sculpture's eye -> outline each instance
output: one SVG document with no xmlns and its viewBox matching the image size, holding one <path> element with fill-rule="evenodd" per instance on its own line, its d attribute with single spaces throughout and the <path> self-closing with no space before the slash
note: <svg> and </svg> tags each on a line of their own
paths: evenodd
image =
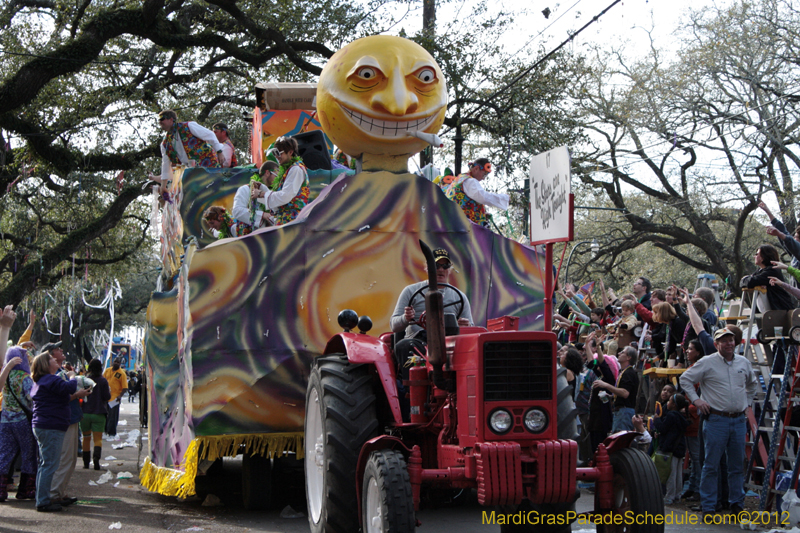
<svg viewBox="0 0 800 533">
<path fill-rule="evenodd" d="M 419 80 L 426 84 L 431 83 L 436 80 L 436 75 L 434 70 L 430 68 L 422 68 L 416 75 Z"/>
<path fill-rule="evenodd" d="M 356 71 L 356 75 L 365 80 L 371 80 L 375 79 L 378 75 L 376 69 L 371 67 L 365 66 L 360 68 Z"/>
</svg>

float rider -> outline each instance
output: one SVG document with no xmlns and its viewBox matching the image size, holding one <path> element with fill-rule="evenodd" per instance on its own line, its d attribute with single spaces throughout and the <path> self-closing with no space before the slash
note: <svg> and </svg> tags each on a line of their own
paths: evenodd
<svg viewBox="0 0 800 533">
<path fill-rule="evenodd" d="M 310 191 L 307 170 L 299 154 L 298 142 L 293 137 L 281 137 L 275 142 L 274 149 L 280 165 L 277 176 L 269 190 L 259 189 L 254 189 L 251 197 L 266 206 L 266 210 L 272 211 L 275 221 L 275 225 L 283 225 L 295 219 L 299 213 L 308 202 Z"/>
<path fill-rule="evenodd" d="M 232 168 L 237 166 L 237 159 L 234 146 L 228 135 L 228 126 L 222 122 L 213 124 L 212 129 L 218 141 L 222 146 L 223 157 L 227 164 L 223 164 L 223 166 Z"/>
<path fill-rule="evenodd" d="M 489 217 L 486 212 L 485 204 L 503 210 L 507 210 L 509 203 L 509 195 L 501 193 L 492 193 L 483 189 L 480 182 L 485 179 L 492 170 L 491 162 L 486 158 L 480 158 L 470 163 L 468 172 L 461 174 L 448 186 L 444 188 L 447 198 L 457 203 L 472 222 L 484 226 L 488 226 Z"/>
<path fill-rule="evenodd" d="M 253 228 L 250 224 L 233 219 L 223 206 L 211 206 L 205 210 L 202 216 L 202 220 L 205 221 L 211 230 L 212 235 L 218 239 L 243 236 L 251 233 Z M 244 186 L 249 188 L 249 184 Z"/>
<path fill-rule="evenodd" d="M 213 132 L 195 122 L 178 122 L 177 115 L 174 110 L 162 110 L 158 115 L 159 127 L 166 133 L 160 147 L 162 157 L 161 176 L 149 175 L 150 180 L 162 184 L 172 178 L 172 166 L 196 166 L 214 168 L 224 166 L 228 163 L 223 154 L 223 147 Z"/>
</svg>

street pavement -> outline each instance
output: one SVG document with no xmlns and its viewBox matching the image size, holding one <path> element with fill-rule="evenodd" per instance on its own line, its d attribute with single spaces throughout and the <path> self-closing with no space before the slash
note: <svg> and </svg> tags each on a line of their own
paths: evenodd
<svg viewBox="0 0 800 533">
<path fill-rule="evenodd" d="M 9 500 L 0 504 L 0 533 L 22 532 L 83 533 L 104 531 L 141 532 L 174 531 L 298 533 L 309 533 L 300 469 L 289 468 L 287 473 L 276 476 L 273 500 L 274 509 L 269 511 L 247 511 L 241 505 L 241 461 L 225 460 L 223 468 L 224 476 L 210 488 L 221 504 L 211 507 L 203 506 L 200 496 L 183 501 L 149 492 L 138 484 L 138 471 L 147 451 L 146 429 L 138 427 L 138 403 L 129 403 L 127 397 L 122 402 L 118 440 L 109 441 L 104 437 L 102 460 L 104 470 L 83 469 L 81 460 L 76 457 L 78 464 L 69 486 L 70 495 L 78 497 L 80 502 L 59 513 L 37 513 L 33 501 L 16 501 L 12 493 Z M 426 509 L 417 514 L 422 526 L 419 532 L 456 531 L 460 533 L 500 532 L 500 525 L 484 524 L 483 517 L 486 509 L 475 504 L 473 494 L 463 500 L 437 509 Z M 741 530 L 735 525 L 704 526 L 700 525 L 666 525 L 666 532 L 714 530 L 729 533 Z M 593 496 L 584 489 L 577 505 L 578 512 L 591 512 Z M 595 527 L 573 525 L 573 532 L 594 533 Z M 685 506 L 668 508 L 678 517 L 686 511 Z M 145 435 L 143 451 L 138 450 L 139 435 Z M 282 517 L 288 515 L 303 515 L 295 518 Z M 127 472 L 132 478 L 125 479 Z"/>
</svg>

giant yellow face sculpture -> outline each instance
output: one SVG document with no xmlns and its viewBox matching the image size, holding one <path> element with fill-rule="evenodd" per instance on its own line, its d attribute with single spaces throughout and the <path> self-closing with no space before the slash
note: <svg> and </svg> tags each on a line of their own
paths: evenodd
<svg viewBox="0 0 800 533">
<path fill-rule="evenodd" d="M 325 66 L 319 80 L 317 91 L 317 111 L 323 130 L 342 151 L 356 158 L 364 154 L 400 156 L 416 154 L 429 144 L 412 136 L 407 132 L 437 133 L 444 121 L 447 98 L 447 90 L 442 71 L 428 52 L 412 41 L 395 36 L 371 36 L 354 41 L 337 52 Z"/>
</svg>

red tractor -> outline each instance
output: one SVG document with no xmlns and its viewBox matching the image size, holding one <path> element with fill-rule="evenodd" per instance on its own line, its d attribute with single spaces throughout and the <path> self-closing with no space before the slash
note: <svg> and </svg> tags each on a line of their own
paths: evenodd
<svg viewBox="0 0 800 533">
<path fill-rule="evenodd" d="M 413 531 L 419 524 L 415 516 L 424 489 L 476 489 L 479 504 L 493 507 L 492 521 L 501 524 L 501 531 L 570 531 L 579 492 L 577 481 L 595 481 L 595 510 L 592 516 L 599 530 L 662 532 L 664 507 L 658 474 L 649 456 L 630 446 L 637 433 L 619 433 L 606 438 L 589 467 L 578 468 L 574 405 L 563 369 L 556 366 L 556 337 L 552 332 L 490 331 L 481 327 L 445 328 L 445 316 L 431 251 L 420 241 L 428 265 L 429 285 L 426 292 L 427 354 L 402 383 L 408 394 L 399 393 L 397 365 L 392 352 L 392 333 L 376 338 L 365 334 L 372 322 L 347 309 L 338 318 L 345 331 L 330 339 L 323 355 L 315 360 L 307 388 L 305 427 L 306 489 L 311 530 L 316 533 L 389 532 Z"/>
</svg>

